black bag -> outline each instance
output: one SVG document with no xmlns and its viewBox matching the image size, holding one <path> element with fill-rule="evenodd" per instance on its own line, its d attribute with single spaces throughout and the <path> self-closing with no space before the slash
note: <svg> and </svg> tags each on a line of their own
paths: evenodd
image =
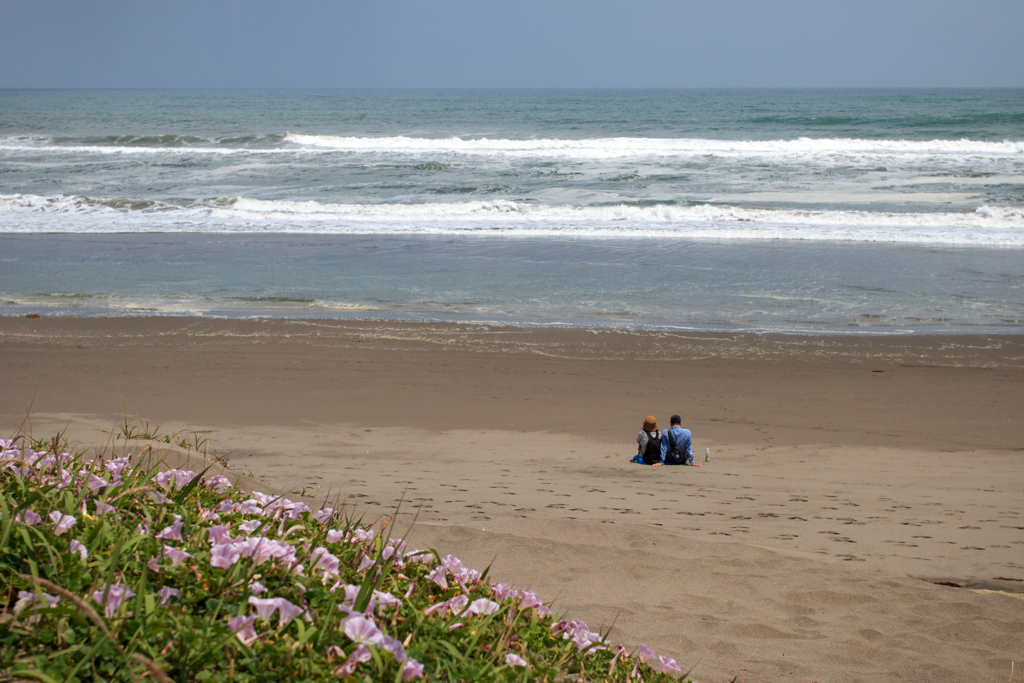
<svg viewBox="0 0 1024 683">
<path fill-rule="evenodd" d="M 642 457 L 646 464 L 651 465 L 660 462 L 661 442 L 661 434 L 657 429 L 653 432 L 647 432 L 648 438 Z"/>
<path fill-rule="evenodd" d="M 664 438 L 668 439 L 668 451 L 666 455 L 666 464 L 683 465 L 688 463 L 688 457 L 684 450 L 680 448 L 677 444 L 673 443 L 672 434 L 671 430 L 666 432 Z"/>
</svg>

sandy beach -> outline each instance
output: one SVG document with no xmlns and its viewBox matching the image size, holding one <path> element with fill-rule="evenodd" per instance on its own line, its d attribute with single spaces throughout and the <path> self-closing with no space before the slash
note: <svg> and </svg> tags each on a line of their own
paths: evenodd
<svg viewBox="0 0 1024 683">
<path fill-rule="evenodd" d="M 404 531 L 416 517 L 411 542 L 454 554 L 479 569 L 491 564 L 493 577 L 536 590 L 562 610 L 632 647 L 643 642 L 674 657 L 700 681 L 863 681 L 1008 680 L 1024 652 L 1024 338 L 986 335 L 883 337 L 789 336 L 532 329 L 386 322 L 0 318 L 0 429 L 5 437 L 20 427 L 43 439 L 63 429 L 74 443 L 131 447 L 105 433 L 125 423 L 159 425 L 161 434 L 193 429 L 234 470 L 265 484 L 344 504 L 368 522 L 390 515 L 404 498 L 397 522 Z M 712 452 L 703 468 L 649 468 L 629 463 L 640 422 L 649 413 L 664 427 L 675 412 L 693 432 L 695 453 Z"/>
</svg>

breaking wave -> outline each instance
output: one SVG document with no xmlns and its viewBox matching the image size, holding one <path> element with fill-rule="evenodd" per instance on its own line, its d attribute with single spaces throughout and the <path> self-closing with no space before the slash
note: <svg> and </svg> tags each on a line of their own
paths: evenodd
<svg viewBox="0 0 1024 683">
<path fill-rule="evenodd" d="M 942 159 L 955 162 L 1024 158 L 1024 141 L 933 140 L 929 141 L 877 139 L 805 138 L 782 140 L 730 140 L 687 138 L 656 138 L 634 137 L 576 139 L 499 139 L 477 138 L 358 137 L 286 133 L 230 138 L 208 139 L 176 135 L 142 136 L 125 135 L 96 138 L 38 138 L 22 136 L 0 137 L 0 152 L 74 153 L 85 154 L 211 154 L 215 155 L 242 154 L 348 153 L 392 155 L 460 155 L 595 160 L 608 159 L 712 157 L 773 159 L 780 162 L 843 158 L 858 159 Z"/>
<path fill-rule="evenodd" d="M 585 160 L 640 158 L 674 158 L 705 157 L 773 159 L 780 162 L 790 161 L 831 160 L 838 158 L 884 160 L 889 159 L 921 160 L 939 157 L 950 161 L 1016 158 L 1024 157 L 1024 142 L 1005 141 L 939 140 L 928 141 L 841 139 L 745 140 L 634 138 L 509 140 L 505 139 L 435 139 L 404 137 L 351 137 L 287 134 L 284 140 L 304 147 L 355 153 L 401 154 L 480 155 L 515 157 L 534 157 Z"/>
<path fill-rule="evenodd" d="M 673 205 L 558 206 L 506 201 L 482 201 L 406 204 L 334 204 L 311 201 L 264 200 L 247 198 L 221 199 L 180 206 L 158 201 L 17 195 L 0 197 L 0 233 L 37 233 L 196 232 L 221 233 L 271 232 L 323 234 L 496 234 L 508 236 L 641 237 L 729 239 L 785 239 L 823 241 L 847 241 L 1024 247 L 1024 208 L 982 206 L 971 212 L 906 213 L 874 211 L 773 209 L 705 204 Z"/>
</svg>

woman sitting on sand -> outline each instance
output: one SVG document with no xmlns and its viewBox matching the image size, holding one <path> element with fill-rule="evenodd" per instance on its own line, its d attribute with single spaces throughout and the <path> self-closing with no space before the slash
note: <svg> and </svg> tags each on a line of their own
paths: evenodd
<svg viewBox="0 0 1024 683">
<path fill-rule="evenodd" d="M 655 417 L 651 416 L 647 416 L 643 423 L 642 428 L 637 437 L 638 449 L 638 456 L 639 460 L 646 464 L 651 465 L 660 462 L 661 442 L 661 433 L 658 429 Z"/>
</svg>

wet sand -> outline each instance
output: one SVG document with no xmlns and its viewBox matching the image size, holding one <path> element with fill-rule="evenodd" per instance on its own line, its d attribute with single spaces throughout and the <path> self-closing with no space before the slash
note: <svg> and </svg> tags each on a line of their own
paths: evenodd
<svg viewBox="0 0 1024 683">
<path fill-rule="evenodd" d="M 1012 661 L 1024 661 L 1024 379 L 1024 339 L 992 336 L 852 338 L 534 330 L 445 325 L 311 321 L 227 321 L 151 319 L 0 319 L 0 419 L 8 432 L 23 423 L 37 438 L 66 427 L 72 439 L 91 444 L 109 437 L 96 430 L 142 419 L 163 433 L 195 429 L 232 467 L 267 483 L 337 500 L 369 521 L 391 513 L 404 495 L 400 525 L 419 514 L 412 538 L 481 567 L 493 562 L 494 577 L 539 591 L 559 609 L 611 630 L 611 639 L 670 653 L 700 681 L 759 680 L 1007 680 Z M 641 419 L 650 412 L 662 421 L 680 412 L 700 454 L 710 447 L 713 460 L 704 468 L 650 468 L 629 464 Z"/>
</svg>

